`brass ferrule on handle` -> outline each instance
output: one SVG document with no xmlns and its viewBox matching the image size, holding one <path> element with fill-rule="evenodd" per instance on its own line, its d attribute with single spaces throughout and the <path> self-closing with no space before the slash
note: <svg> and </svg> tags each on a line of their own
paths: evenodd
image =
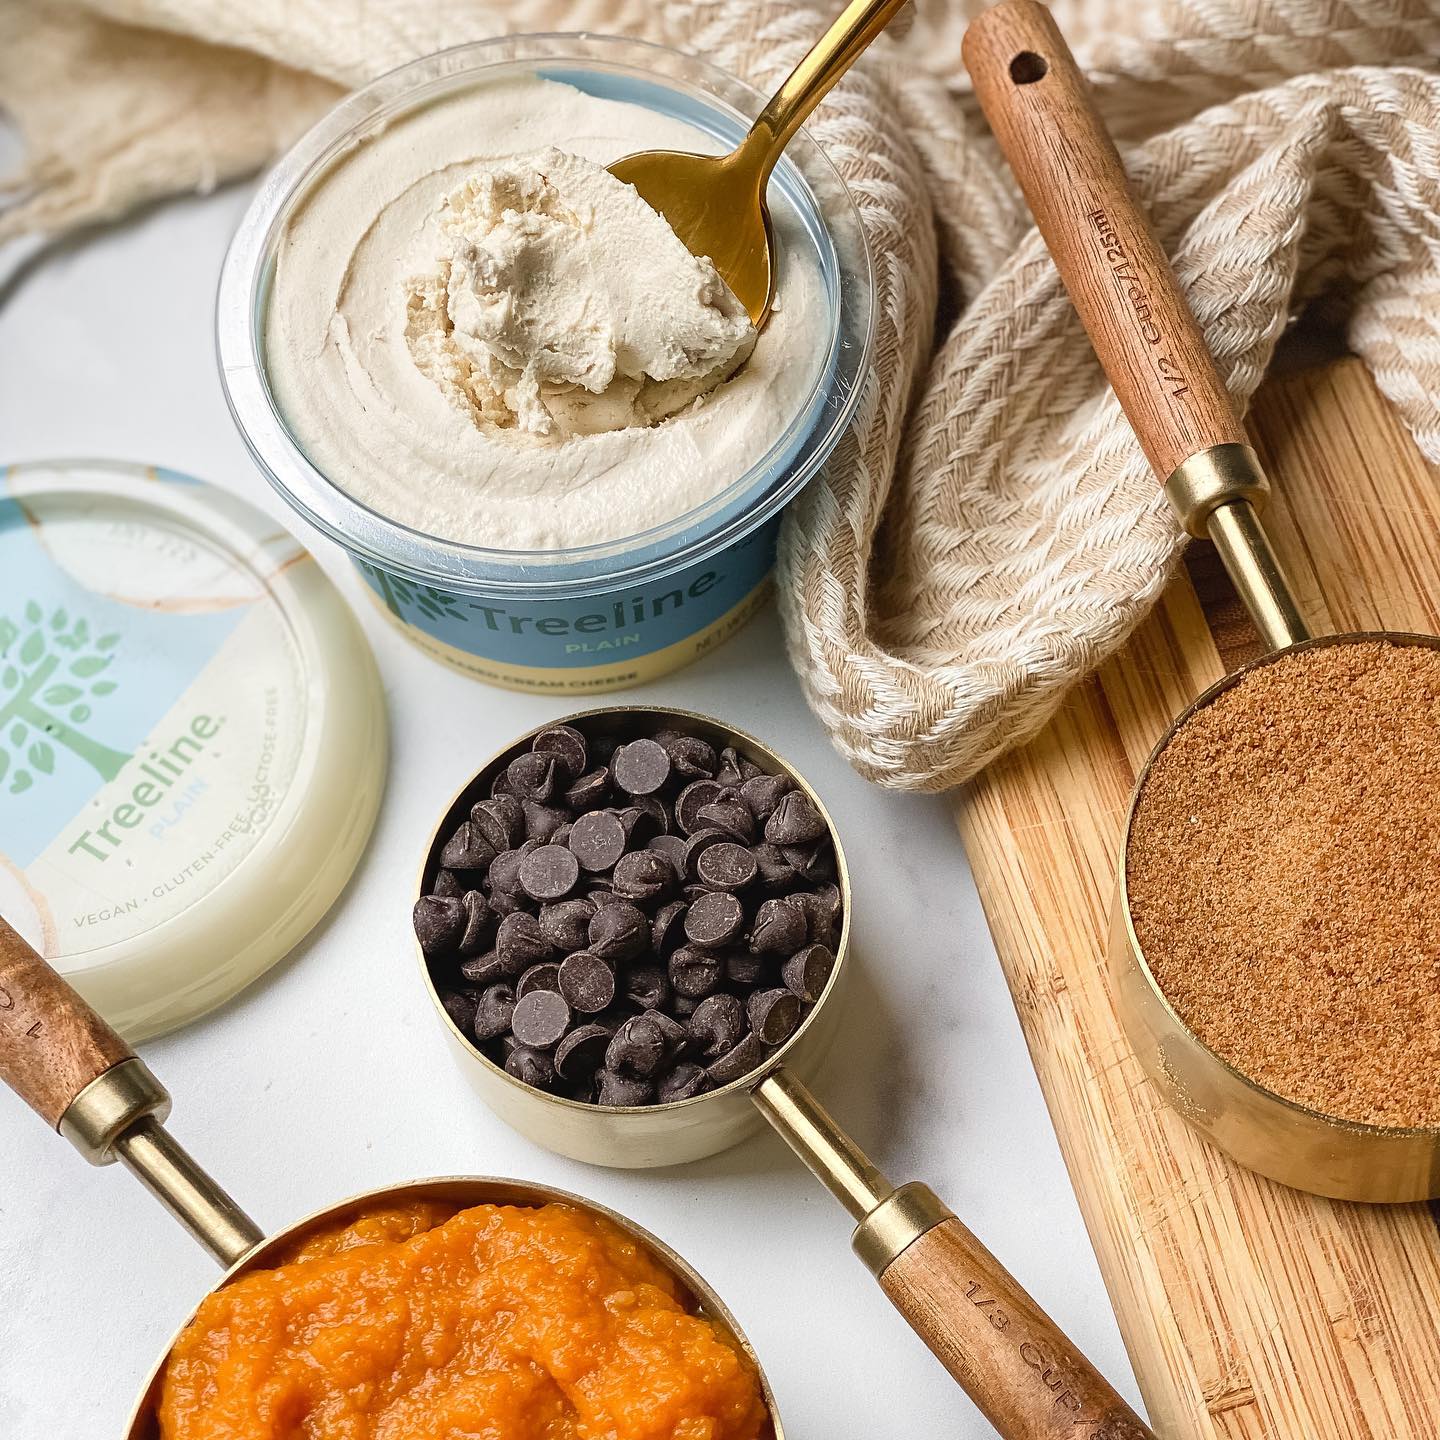
<svg viewBox="0 0 1440 1440">
<path fill-rule="evenodd" d="M 752 1093 L 752 1100 L 798 1156 L 858 1223 L 851 1242 L 858 1256 L 877 1277 L 916 1239 L 954 1214 L 927 1187 L 917 1182 L 895 1187 L 846 1134 L 803 1083 L 783 1067 L 770 1073 Z"/>
<path fill-rule="evenodd" d="M 755 1104 L 796 1153 L 858 1222 L 851 1243 L 896 1309 L 1007 1440 L 1156 1440 L 1150 1430 L 1014 1279 L 927 1186 L 915 1182 L 895 1187 L 843 1131 L 805 1086 L 782 1067 L 768 1074 L 751 1093 Z"/>
<path fill-rule="evenodd" d="M 1269 485 L 1258 457 L 1250 445 L 1224 443 L 1201 450 L 1180 463 L 1165 480 L 1165 491 L 1177 516 L 1189 535 L 1211 539 L 1239 596 L 1269 649 L 1279 649 L 1311 638 L 1311 632 L 1280 561 L 1259 518 L 1259 510 L 1268 497 Z"/>
<path fill-rule="evenodd" d="M 172 1102 L 165 1088 L 123 1040 L 9 924 L 0 917 L 0 1078 L 94 1165 L 123 1162 L 214 1257 L 228 1267 L 261 1241 L 262 1233 L 227 1194 L 163 1128 Z"/>
<path fill-rule="evenodd" d="M 205 1172 L 163 1126 L 171 1110 L 171 1096 L 138 1056 L 111 1067 L 80 1091 L 61 1117 L 56 1129 L 93 1165 L 107 1165 L 117 1160 L 124 1164 L 184 1227 L 224 1268 L 232 1265 L 263 1239 L 263 1234 L 222 1187 Z"/>
</svg>

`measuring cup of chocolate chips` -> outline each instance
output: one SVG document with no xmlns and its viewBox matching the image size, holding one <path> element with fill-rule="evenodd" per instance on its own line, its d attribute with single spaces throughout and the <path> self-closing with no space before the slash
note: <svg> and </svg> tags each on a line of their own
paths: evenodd
<svg viewBox="0 0 1440 1440">
<path fill-rule="evenodd" d="M 806 1085 L 834 1037 L 850 932 L 850 890 L 844 855 L 825 805 L 800 774 L 757 739 L 712 719 L 679 710 L 625 707 L 586 711 L 532 731 L 488 761 L 447 808 L 426 852 L 413 919 L 425 979 L 462 1066 L 483 1099 L 513 1127 L 551 1149 L 592 1164 L 631 1167 L 670 1165 L 721 1151 L 769 1122 L 858 1222 L 852 1245 L 902 1314 L 1005 1437 L 1052 1440 L 1079 1434 L 1130 1440 L 1152 1433 L 928 1186 L 891 1183 L 839 1128 Z"/>
<path fill-rule="evenodd" d="M 1161 738 L 1139 776 L 1128 817 L 1110 939 L 1121 1015 L 1142 1066 L 1179 1113 L 1246 1167 L 1303 1190 L 1353 1201 L 1402 1202 L 1440 1196 L 1440 831 L 1433 814 L 1440 783 L 1440 638 L 1400 632 L 1351 633 L 1314 638 L 1257 514 L 1269 486 L 1168 262 L 1134 197 L 1084 81 L 1047 9 L 1031 0 L 1006 0 L 971 23 L 964 54 L 981 104 L 1010 162 L 1119 400 L 1187 531 L 1212 540 L 1269 653 L 1209 687 Z"/>
</svg>

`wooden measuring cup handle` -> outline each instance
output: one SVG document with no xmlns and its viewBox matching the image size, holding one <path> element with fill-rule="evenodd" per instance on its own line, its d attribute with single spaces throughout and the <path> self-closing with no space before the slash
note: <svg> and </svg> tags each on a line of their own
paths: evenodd
<svg viewBox="0 0 1440 1440">
<path fill-rule="evenodd" d="M 962 1222 L 951 1216 L 911 1242 L 883 1271 L 878 1279 L 883 1290 L 941 1362 L 969 1394 L 1005 1440 L 1157 1440 L 1147 1426 Z"/>
<path fill-rule="evenodd" d="M 1099 358 L 1157 476 L 1163 482 L 1186 458 L 1217 444 L 1247 444 L 1246 434 L 1168 261 L 1130 187 L 1117 151 L 1094 106 L 1090 90 L 1048 9 L 1034 0 L 1004 0 L 972 21 L 963 42 L 963 55 L 983 111 L 1018 181 Z"/>
<path fill-rule="evenodd" d="M 134 1058 L 131 1048 L 5 920 L 0 917 L 0 1078 L 52 1126 L 56 1126 L 81 1090 L 116 1065 Z"/>
</svg>

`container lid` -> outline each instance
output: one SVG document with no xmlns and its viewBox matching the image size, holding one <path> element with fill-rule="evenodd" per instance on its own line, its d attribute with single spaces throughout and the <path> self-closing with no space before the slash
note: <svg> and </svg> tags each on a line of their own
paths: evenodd
<svg viewBox="0 0 1440 1440">
<path fill-rule="evenodd" d="M 64 461 L 0 469 L 0 910 L 127 1038 L 137 1041 L 188 1022 L 228 999 L 290 950 L 330 908 L 360 857 L 374 821 L 385 772 L 387 722 L 375 663 L 352 613 L 312 556 L 272 518 L 226 492 L 174 472 L 120 463 Z"/>
</svg>

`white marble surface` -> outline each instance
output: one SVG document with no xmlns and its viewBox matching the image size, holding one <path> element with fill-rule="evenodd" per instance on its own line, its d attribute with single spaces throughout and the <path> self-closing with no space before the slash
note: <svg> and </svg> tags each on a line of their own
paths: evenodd
<svg viewBox="0 0 1440 1440">
<path fill-rule="evenodd" d="M 329 918 L 290 959 L 223 1011 L 144 1050 L 177 1099 L 172 1128 L 266 1226 L 277 1226 L 347 1193 L 426 1174 L 481 1172 L 527 1177 L 580 1191 L 630 1214 L 683 1252 L 729 1301 L 764 1359 L 791 1436 L 955 1440 L 993 1433 L 896 1316 L 848 1250 L 846 1217 L 771 1135 L 689 1168 L 641 1174 L 590 1169 L 546 1153 L 509 1131 L 479 1105 L 454 1066 L 415 974 L 407 936 L 408 884 L 436 809 L 477 762 L 514 733 L 564 709 L 564 702 L 488 690 L 431 662 L 383 624 L 367 604 L 360 607 L 386 682 L 393 733 L 392 771 L 379 825 L 354 881 Z M 704 662 L 636 694 L 723 714 L 771 741 L 808 773 L 840 819 L 856 880 L 857 974 L 844 1032 L 822 1091 L 835 1113 L 895 1177 L 928 1179 L 1133 1401 L 1134 1383 L 958 842 L 940 800 L 889 796 L 860 782 L 825 743 L 787 666 L 773 613 Z M 0 295 L 0 462 L 71 455 L 165 463 L 235 489 L 290 521 L 250 463 L 226 413 L 212 359 L 212 301 L 222 251 L 247 195 L 238 188 L 175 205 L 50 256 Z M 8 1094 L 0 1094 L 0 1428 L 4 1440 L 97 1440 L 116 1433 L 153 1358 L 213 1277 L 210 1262 L 119 1169 L 91 1170 Z M 354 600 L 359 585 L 334 548 L 311 536 L 327 568 Z"/>
</svg>

